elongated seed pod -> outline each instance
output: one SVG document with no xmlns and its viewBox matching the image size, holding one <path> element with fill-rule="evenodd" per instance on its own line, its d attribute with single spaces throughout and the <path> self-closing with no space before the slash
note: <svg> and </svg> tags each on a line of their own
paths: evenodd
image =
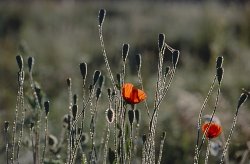
<svg viewBox="0 0 250 164">
<path fill-rule="evenodd" d="M 217 79 L 219 84 L 221 84 L 221 83 L 223 76 L 224 71 L 222 67 L 218 67 L 220 68 L 217 68 Z"/>
<path fill-rule="evenodd" d="M 111 99 L 111 93 L 112 95 L 111 91 L 112 92 L 111 89 L 112 88 L 108 88 L 107 90 L 109 99 Z"/>
<path fill-rule="evenodd" d="M 28 64 L 29 72 L 32 72 L 35 59 L 33 57 L 29 57 L 28 60 Z"/>
<path fill-rule="evenodd" d="M 102 9 L 99 11 L 99 17 L 98 15 L 99 21 L 99 26 L 101 27 L 104 21 L 106 13 L 106 10 Z"/>
<path fill-rule="evenodd" d="M 23 69 L 23 59 L 21 55 L 17 55 L 16 58 L 17 63 L 19 68 L 19 71 L 22 71 Z"/>
<path fill-rule="evenodd" d="M 65 81 L 67 82 L 67 86 L 70 87 L 71 85 L 71 78 L 69 78 Z"/>
<path fill-rule="evenodd" d="M 140 119 L 140 114 L 138 109 L 135 109 L 134 113 L 135 111 L 135 117 L 137 124 L 139 123 Z"/>
<path fill-rule="evenodd" d="M 99 87 L 102 88 L 103 87 L 105 80 L 105 78 L 102 74 L 99 78 Z"/>
<path fill-rule="evenodd" d="M 165 34 L 161 33 L 160 33 L 158 37 L 158 43 L 159 51 L 162 51 L 164 43 L 165 43 Z"/>
<path fill-rule="evenodd" d="M 222 67 L 223 61 L 224 60 L 222 56 L 218 56 L 220 57 L 217 57 L 216 64 L 216 69 Z"/>
<path fill-rule="evenodd" d="M 78 98 L 76 94 L 74 94 L 73 97 L 73 104 L 77 104 Z"/>
<path fill-rule="evenodd" d="M 83 79 L 86 79 L 87 73 L 87 65 L 84 61 L 83 63 L 80 63 L 80 71 Z"/>
<path fill-rule="evenodd" d="M 119 87 L 121 83 L 121 76 L 122 75 L 118 74 L 116 76 Z"/>
<path fill-rule="evenodd" d="M 125 63 L 126 60 L 128 55 L 129 49 L 129 44 L 123 44 L 122 53 L 122 58 Z"/>
</svg>

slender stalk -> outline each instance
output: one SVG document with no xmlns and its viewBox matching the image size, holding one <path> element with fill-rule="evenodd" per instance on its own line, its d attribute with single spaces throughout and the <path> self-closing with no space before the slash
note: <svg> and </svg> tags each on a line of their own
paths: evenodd
<svg viewBox="0 0 250 164">
<path fill-rule="evenodd" d="M 104 150 L 104 154 L 102 155 L 104 155 L 103 159 L 103 163 L 106 164 L 107 156 L 108 149 L 108 145 L 110 133 L 110 123 L 108 123 L 107 127 L 107 131 L 105 143 Z"/>
<path fill-rule="evenodd" d="M 45 116 L 45 137 L 44 135 L 45 139 L 45 140 L 43 148 L 42 156 L 41 163 L 44 163 L 45 155 L 47 144 L 48 140 L 47 142 L 48 138 L 48 118 L 49 117 Z"/>
<path fill-rule="evenodd" d="M 206 153 L 205 160 L 205 164 L 208 164 L 208 160 L 210 152 L 210 143 L 211 145 L 210 139 L 208 139 L 208 143 Z"/>
</svg>

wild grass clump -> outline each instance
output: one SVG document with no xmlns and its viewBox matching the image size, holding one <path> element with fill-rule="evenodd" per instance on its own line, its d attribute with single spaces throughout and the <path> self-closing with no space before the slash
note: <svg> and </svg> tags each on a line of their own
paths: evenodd
<svg viewBox="0 0 250 164">
<path fill-rule="evenodd" d="M 126 76 L 127 59 L 129 54 L 129 44 L 123 44 L 121 56 L 121 67 L 116 76 L 111 69 L 105 47 L 103 36 L 103 27 L 106 11 L 102 9 L 99 11 L 98 24 L 99 34 L 102 53 L 107 71 L 107 76 L 104 76 L 104 72 L 97 70 L 94 71 L 90 85 L 86 87 L 86 80 L 89 75 L 87 63 L 84 62 L 79 65 L 82 81 L 82 96 L 73 93 L 72 79 L 67 77 L 66 81 L 68 92 L 68 111 L 63 118 L 58 124 L 62 124 L 61 134 L 59 138 L 52 134 L 49 127 L 50 115 L 50 103 L 49 99 L 45 97 L 37 82 L 33 78 L 34 58 L 28 57 L 28 73 L 31 96 L 25 98 L 24 93 L 24 83 L 25 75 L 23 58 L 20 54 L 16 58 L 19 69 L 18 74 L 18 88 L 15 115 L 15 120 L 11 123 L 7 121 L 4 124 L 4 128 L 6 147 L 6 163 L 20 163 L 21 151 L 28 149 L 22 146 L 25 141 L 24 136 L 30 143 L 28 147 L 32 154 L 33 163 L 66 163 L 70 164 L 77 163 L 142 163 L 149 164 L 156 163 L 160 164 L 162 157 L 169 154 L 164 154 L 164 144 L 167 140 L 168 132 L 162 132 L 160 140 L 159 150 L 156 150 L 156 129 L 162 102 L 166 100 L 175 76 L 180 55 L 180 51 L 173 48 L 167 44 L 164 34 L 159 34 L 158 39 L 158 54 L 157 77 L 155 85 L 154 102 L 152 106 L 148 103 L 147 99 L 150 95 L 144 87 L 143 82 L 144 80 L 141 71 L 143 69 L 142 60 L 142 56 L 139 54 L 135 56 L 136 69 L 139 85 L 132 84 Z M 220 148 L 220 163 L 225 163 L 229 164 L 229 159 L 227 154 L 235 126 L 237 122 L 238 112 L 243 103 L 247 100 L 249 93 L 244 90 L 239 99 L 228 137 L 225 137 L 224 128 L 216 114 L 220 100 L 221 90 L 224 72 L 223 63 L 224 58 L 221 56 L 216 59 L 215 73 L 210 88 L 198 114 L 197 129 L 197 137 L 194 148 L 194 164 L 198 164 L 202 160 L 208 164 L 210 153 L 216 154 L 211 145 L 218 143 L 218 137 L 222 136 L 223 143 Z M 204 115 L 207 103 L 215 89 L 216 96 L 213 110 L 210 115 Z M 145 134 L 140 133 L 142 112 L 147 113 L 148 126 Z M 164 57 L 167 51 L 171 53 L 171 64 L 164 63 Z M 105 116 L 101 115 L 99 110 L 100 106 L 107 106 Z M 100 101 L 101 96 L 105 96 L 108 100 L 106 104 L 101 104 Z M 97 130 L 98 123 L 105 125 L 103 131 Z M 207 141 L 207 147 L 204 156 L 202 147 Z M 139 102 L 144 105 L 145 111 L 138 108 Z M 107 80 L 111 82 L 110 86 L 104 85 Z M 97 138 L 97 134 L 101 134 L 101 138 Z M 242 162 L 247 159 L 242 158 Z M 89 119 L 86 117 L 88 112 Z M 98 120 L 104 120 L 102 123 Z"/>
</svg>

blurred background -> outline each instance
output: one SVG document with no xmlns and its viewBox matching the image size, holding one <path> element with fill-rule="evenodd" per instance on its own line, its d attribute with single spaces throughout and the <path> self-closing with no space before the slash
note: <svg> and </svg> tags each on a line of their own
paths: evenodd
<svg viewBox="0 0 250 164">
<path fill-rule="evenodd" d="M 55 134 L 59 134 L 61 126 L 60 122 L 63 115 L 67 113 L 67 92 L 66 79 L 71 77 L 73 84 L 73 92 L 81 96 L 81 78 L 78 64 L 84 61 L 88 63 L 88 81 L 91 81 L 94 70 L 99 69 L 105 76 L 107 73 L 101 51 L 98 33 L 98 21 L 97 17 L 99 9 L 103 8 L 108 10 L 104 24 L 104 40 L 112 71 L 117 74 L 121 68 L 121 51 L 123 42 L 130 44 L 130 49 L 126 80 L 138 84 L 138 79 L 136 75 L 135 56 L 139 52 L 142 56 L 142 73 L 145 90 L 148 95 L 149 106 L 153 107 L 153 102 L 157 73 L 158 47 L 157 39 L 159 33 L 164 33 L 168 44 L 181 52 L 177 72 L 169 93 L 163 103 L 161 107 L 157 130 L 158 136 L 164 131 L 168 132 L 164 149 L 162 163 L 192 163 L 193 159 L 196 133 L 196 124 L 200 108 L 206 96 L 212 82 L 215 72 L 215 61 L 217 56 L 224 56 L 224 66 L 225 72 L 222 84 L 220 102 L 216 113 L 222 124 L 225 135 L 228 135 L 236 105 L 242 88 L 250 89 L 250 3 L 242 1 L 173 1 L 132 1 L 128 2 L 118 1 L 69 2 L 64 0 L 56 2 L 33 2 L 28 3 L 0 2 L 0 123 L 2 127 L 4 121 L 13 121 L 17 91 L 17 73 L 18 69 L 15 58 L 20 52 L 20 44 L 26 51 L 22 54 L 26 63 L 29 56 L 35 57 L 34 78 L 40 85 L 47 98 L 51 103 L 51 112 L 49 118 L 49 132 Z M 243 152 L 247 149 L 246 143 L 250 140 L 250 104 L 248 100 L 240 111 L 236 128 L 229 151 L 231 163 L 237 163 L 241 160 Z M 147 132 L 148 120 L 145 109 L 141 105 L 142 122 L 141 135 Z M 204 113 L 211 114 L 214 105 L 217 85 Z M 106 93 L 104 93 L 99 114 L 104 117 L 104 112 L 108 106 Z M 0 159 L 4 158 L 4 143 L 0 142 Z M 165 53 L 165 66 L 171 58 L 170 53 Z M 106 78 L 105 88 L 111 87 L 110 80 Z M 25 89 L 29 87 L 28 76 L 27 74 Z M 211 162 L 217 161 L 219 157 L 211 157 Z M 159 146 L 159 136 L 155 141 Z M 102 126 L 100 121 L 99 130 Z"/>
</svg>

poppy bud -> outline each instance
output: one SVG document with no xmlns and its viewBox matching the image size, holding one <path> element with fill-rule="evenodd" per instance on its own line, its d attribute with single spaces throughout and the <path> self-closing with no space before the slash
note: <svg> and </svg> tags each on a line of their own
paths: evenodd
<svg viewBox="0 0 250 164">
<path fill-rule="evenodd" d="M 78 108 L 78 107 L 75 103 L 72 107 L 72 111 L 73 119 L 75 120 L 77 114 Z"/>
<path fill-rule="evenodd" d="M 46 115 L 47 116 L 49 112 L 49 101 L 45 101 L 47 102 L 44 102 L 45 113 Z"/>
<path fill-rule="evenodd" d="M 4 123 L 4 129 L 5 133 L 8 131 L 9 127 L 9 123 L 10 122 L 6 121 Z"/>
<path fill-rule="evenodd" d="M 71 85 L 71 78 L 69 78 L 65 81 L 67 82 L 67 86 L 70 87 Z"/>
<path fill-rule="evenodd" d="M 99 12 L 99 18 L 98 16 L 99 20 L 99 26 L 101 27 L 103 23 L 105 18 L 106 12 L 104 9 L 101 9 Z"/>
<path fill-rule="evenodd" d="M 30 130 L 32 130 L 34 126 L 34 122 L 31 122 L 30 125 Z"/>
<path fill-rule="evenodd" d="M 177 64 L 178 63 L 179 55 L 180 54 L 179 50 L 174 50 L 172 54 L 172 62 L 175 69 Z"/>
<path fill-rule="evenodd" d="M 109 88 L 107 89 L 109 100 L 111 97 L 111 88 Z"/>
<path fill-rule="evenodd" d="M 87 70 L 87 65 L 84 61 L 83 63 L 80 63 L 80 68 L 81 74 L 84 80 L 85 78 L 86 80 Z"/>
<path fill-rule="evenodd" d="M 56 145 L 58 144 L 58 142 L 57 138 L 53 135 L 50 134 L 48 137 L 48 145 L 53 148 L 57 146 Z"/>
<path fill-rule="evenodd" d="M 116 156 L 115 158 L 115 153 L 110 147 L 109 149 L 109 162 L 112 164 L 114 163 Z"/>
<path fill-rule="evenodd" d="M 129 44 L 123 44 L 122 52 L 122 56 L 124 63 L 126 60 L 128 55 L 129 49 Z"/>
<path fill-rule="evenodd" d="M 114 110 L 112 108 L 108 108 L 106 111 L 106 118 L 109 123 L 112 123 L 114 121 L 115 115 Z"/>
<path fill-rule="evenodd" d="M 164 77 L 166 77 L 170 69 L 170 67 L 168 66 L 165 68 Z"/>
<path fill-rule="evenodd" d="M 134 111 L 133 110 L 129 110 L 128 112 L 128 116 L 130 124 L 132 125 L 134 120 Z"/>
<path fill-rule="evenodd" d="M 78 99 L 76 94 L 74 94 L 73 97 L 73 104 L 77 104 L 77 101 Z"/>
<path fill-rule="evenodd" d="M 145 143 L 147 138 L 146 134 L 143 134 L 142 139 L 144 145 Z"/>
<path fill-rule="evenodd" d="M 135 112 L 135 116 L 137 124 L 139 123 L 140 113 L 139 115 L 139 110 L 137 109 L 133 112 Z"/>
<path fill-rule="evenodd" d="M 219 84 L 221 84 L 221 79 L 222 81 L 224 71 L 222 67 L 218 67 L 220 68 L 217 68 L 217 79 Z"/>
<path fill-rule="evenodd" d="M 23 59 L 21 55 L 17 55 L 16 58 L 17 63 L 19 68 L 19 71 L 23 70 Z"/>
<path fill-rule="evenodd" d="M 136 57 L 137 70 L 139 71 L 141 68 L 141 54 L 137 54 Z"/>
<path fill-rule="evenodd" d="M 101 94 L 101 88 L 97 88 L 96 93 L 96 97 L 98 100 Z"/>
<path fill-rule="evenodd" d="M 165 41 L 165 34 L 161 33 L 160 33 L 158 37 L 158 43 L 159 51 L 162 51 Z"/>
<path fill-rule="evenodd" d="M 216 67 L 217 69 L 221 67 L 222 67 L 223 62 L 223 58 L 224 57 L 221 56 L 217 57 L 216 63 Z"/>
<path fill-rule="evenodd" d="M 238 101 L 237 109 L 239 109 L 242 104 L 247 100 L 248 96 L 246 93 L 242 93 Z"/>
<path fill-rule="evenodd" d="M 166 132 L 163 132 L 161 138 L 161 140 L 165 140 L 166 136 Z"/>
<path fill-rule="evenodd" d="M 29 57 L 28 60 L 28 64 L 29 72 L 32 72 L 34 63 L 34 58 L 33 57 Z"/>
<path fill-rule="evenodd" d="M 99 86 L 101 89 L 105 81 L 105 78 L 102 74 L 99 78 Z"/>
<path fill-rule="evenodd" d="M 99 78 L 101 74 L 101 72 L 97 70 L 94 72 L 93 79 L 93 85 L 95 85 Z"/>
</svg>

